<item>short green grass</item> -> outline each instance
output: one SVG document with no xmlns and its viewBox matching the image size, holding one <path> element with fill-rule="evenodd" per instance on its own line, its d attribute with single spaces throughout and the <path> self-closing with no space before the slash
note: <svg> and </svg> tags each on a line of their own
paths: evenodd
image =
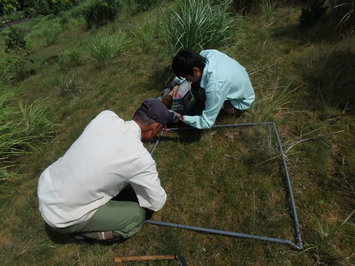
<svg viewBox="0 0 355 266">
<path fill-rule="evenodd" d="M 46 231 L 38 210 L 36 191 L 39 174 L 50 164 L 61 156 L 82 131 L 88 122 L 104 109 L 112 109 L 127 121 L 143 99 L 157 96 L 171 74 L 167 68 L 171 58 L 159 32 L 153 39 L 149 29 L 158 27 L 163 11 L 158 7 L 151 10 L 133 15 L 121 14 L 115 22 L 89 32 L 81 19 L 70 18 L 70 26 L 64 27 L 53 42 L 46 43 L 45 36 L 41 35 L 44 29 L 56 22 L 53 18 L 39 17 L 28 22 L 26 28 L 31 61 L 28 67 L 34 70 L 26 79 L 1 85 L 23 102 L 30 104 L 37 100 L 46 102 L 50 107 L 46 112 L 46 118 L 61 126 L 55 136 L 28 155 L 22 155 L 10 172 L 11 176 L 0 183 L 0 221 L 3 229 L 0 234 L 0 261 L 5 265 L 22 264 L 111 265 L 115 256 L 170 254 L 182 254 L 190 265 L 301 265 L 324 264 L 349 265 L 353 263 L 353 227 L 355 154 L 353 94 L 347 90 L 353 87 L 354 35 L 348 34 L 340 38 L 334 34 L 325 39 L 311 31 L 303 32 L 297 26 L 300 7 L 274 7 L 271 16 L 267 12 L 234 19 L 239 28 L 225 45 L 217 48 L 235 58 L 248 69 L 258 98 L 251 109 L 240 116 L 220 114 L 217 124 L 274 121 L 278 124 L 283 141 L 293 186 L 305 247 L 302 252 L 292 250 L 287 246 L 264 242 L 198 233 L 185 230 L 146 225 L 142 230 L 123 244 L 76 243 L 65 237 Z M 154 155 L 163 185 L 168 193 L 167 205 L 152 218 L 158 220 L 289 239 L 294 240 L 291 218 L 283 182 L 283 173 L 273 134 L 264 126 L 243 128 L 182 132 L 165 135 Z M 96 36 L 109 36 L 121 30 L 132 44 L 112 58 L 110 63 L 100 68 L 90 58 L 90 45 Z M 82 62 L 63 64 L 62 56 L 73 49 L 80 51 Z M 333 92 L 342 89 L 340 94 L 347 96 L 332 102 Z M 0 32 L 0 57 L 4 57 L 3 46 L 4 32 Z"/>
</svg>

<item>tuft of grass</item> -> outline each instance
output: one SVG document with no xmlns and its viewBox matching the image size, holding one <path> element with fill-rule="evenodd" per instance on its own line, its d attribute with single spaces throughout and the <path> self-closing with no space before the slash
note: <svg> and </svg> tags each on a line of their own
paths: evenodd
<svg viewBox="0 0 355 266">
<path fill-rule="evenodd" d="M 14 160 L 32 150 L 36 149 L 37 145 L 45 141 L 45 139 L 54 134 L 55 130 L 55 125 L 46 118 L 47 107 L 43 99 L 39 99 L 29 104 L 19 101 L 17 105 L 16 95 L 13 93 L 8 93 L 0 90 L 0 119 L 1 123 L 0 130 L 0 158 L 1 162 L 0 171 L 0 179 L 5 179 L 11 177 L 10 170 L 14 166 Z"/>
<path fill-rule="evenodd" d="M 190 1 L 186 0 L 179 0 L 176 9 L 170 9 L 166 15 L 166 17 L 163 21 L 163 35 L 172 54 L 176 54 L 180 49 L 189 48 L 198 51 L 209 48 L 217 48 L 229 35 L 231 27 L 231 20 L 227 11 L 230 1 L 223 1 L 218 4 L 212 5 L 210 0 L 194 0 Z"/>
<path fill-rule="evenodd" d="M 264 92 L 260 92 L 251 110 L 253 114 L 258 120 L 263 121 L 268 121 L 273 120 L 273 117 L 279 112 L 285 111 L 291 103 L 296 93 L 301 87 L 295 87 L 294 89 L 292 82 L 289 82 L 287 85 L 279 87 L 275 87 L 268 90 Z"/>
<path fill-rule="evenodd" d="M 274 0 L 262 0 L 261 2 L 261 6 L 263 13 L 267 18 L 271 18 L 273 15 L 277 7 L 277 2 Z"/>
<path fill-rule="evenodd" d="M 143 22 L 140 27 L 137 24 L 137 28 L 136 30 L 133 34 L 136 40 L 137 39 L 138 40 L 140 48 L 141 48 L 143 52 L 148 52 L 152 47 L 152 43 L 156 37 L 156 30 L 154 26 L 150 21 L 146 19 Z"/>
<path fill-rule="evenodd" d="M 43 28 L 40 32 L 40 35 L 43 39 L 43 44 L 46 48 L 47 47 L 56 43 L 60 34 L 62 30 L 61 26 L 57 23 L 54 23 L 48 27 Z"/>
<path fill-rule="evenodd" d="M 61 96 L 64 96 L 70 94 L 77 94 L 80 90 L 80 83 L 76 76 L 73 74 L 67 74 L 67 75 L 60 77 L 57 82 L 57 87 Z"/>
<path fill-rule="evenodd" d="M 110 36 L 98 36 L 95 38 L 93 40 L 90 47 L 90 57 L 96 62 L 98 66 L 102 67 L 103 66 L 107 66 L 112 60 L 116 56 L 121 53 L 129 46 L 129 42 L 123 32 L 119 32 L 114 35 Z"/>
<path fill-rule="evenodd" d="M 83 64 L 83 55 L 78 48 L 72 48 L 67 50 L 66 50 L 62 56 L 60 61 L 63 66 L 79 66 Z"/>
<path fill-rule="evenodd" d="M 313 243 L 309 243 L 305 244 L 305 249 L 300 253 L 302 254 L 308 252 L 313 251 L 315 255 L 316 264 L 344 264 L 350 263 L 352 256 L 348 257 L 336 256 L 336 245 L 332 242 L 336 239 L 336 234 L 341 233 L 345 226 L 353 226 L 350 221 L 355 212 L 353 210 L 340 224 L 332 226 L 322 221 L 314 215 L 310 215 L 314 223 L 315 237 L 313 240 Z"/>
</svg>

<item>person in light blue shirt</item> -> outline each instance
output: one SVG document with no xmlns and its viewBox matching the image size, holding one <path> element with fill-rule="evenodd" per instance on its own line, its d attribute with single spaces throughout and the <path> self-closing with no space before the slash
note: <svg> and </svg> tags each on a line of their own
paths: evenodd
<svg viewBox="0 0 355 266">
<path fill-rule="evenodd" d="M 255 98 L 254 91 L 250 80 L 245 68 L 236 61 L 227 55 L 217 50 L 202 50 L 200 54 L 188 49 L 184 49 L 177 53 L 173 60 L 172 67 L 176 77 L 170 85 L 168 89 L 172 89 L 171 94 L 174 95 L 178 92 L 178 86 L 184 79 L 200 86 L 205 91 L 205 106 L 201 115 L 176 114 L 177 118 L 186 124 L 199 129 L 208 128 L 212 127 L 223 105 L 232 105 L 235 109 L 242 110 L 249 109 Z"/>
</svg>

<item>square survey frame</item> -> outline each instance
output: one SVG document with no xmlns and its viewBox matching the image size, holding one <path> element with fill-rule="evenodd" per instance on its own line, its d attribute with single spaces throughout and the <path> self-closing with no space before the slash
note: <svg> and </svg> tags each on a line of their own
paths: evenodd
<svg viewBox="0 0 355 266">
<path fill-rule="evenodd" d="M 246 234 L 221 230 L 177 224 L 151 220 L 144 221 L 147 223 L 155 225 L 172 227 L 191 230 L 214 234 L 226 235 L 227 236 L 244 238 L 260 240 L 284 244 L 290 245 L 294 248 L 301 250 L 303 249 L 301 234 L 297 214 L 293 193 L 292 186 L 286 162 L 285 156 L 276 124 L 273 122 L 258 122 L 256 123 L 230 124 L 220 125 L 216 125 L 211 128 L 212 129 L 235 127 L 251 126 L 266 125 L 273 128 L 274 132 L 276 136 L 278 147 L 280 153 L 285 174 L 284 178 L 287 185 L 287 190 L 290 201 L 290 205 L 294 224 L 293 224 L 295 236 L 295 243 L 290 240 L 269 237 L 256 235 Z M 169 128 L 168 131 L 174 131 L 189 130 L 194 129 L 190 127 L 184 128 Z M 151 154 L 152 156 L 160 141 L 159 137 L 152 149 Z"/>
</svg>

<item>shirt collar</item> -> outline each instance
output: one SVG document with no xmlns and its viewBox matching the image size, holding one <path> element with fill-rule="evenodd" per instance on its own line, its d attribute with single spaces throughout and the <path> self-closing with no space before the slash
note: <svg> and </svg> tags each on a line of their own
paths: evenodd
<svg viewBox="0 0 355 266">
<path fill-rule="evenodd" d="M 140 140 L 141 140 L 141 129 L 137 123 L 135 121 L 131 120 L 132 121 L 125 121 L 125 125 L 127 126 L 129 132 L 133 134 L 134 136 Z"/>
</svg>

